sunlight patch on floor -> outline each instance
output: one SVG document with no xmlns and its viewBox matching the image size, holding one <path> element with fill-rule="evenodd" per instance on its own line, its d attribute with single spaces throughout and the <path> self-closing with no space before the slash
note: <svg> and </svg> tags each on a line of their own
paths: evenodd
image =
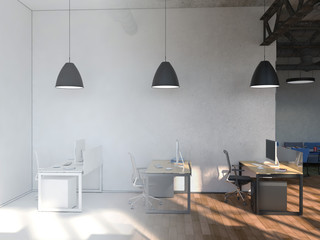
<svg viewBox="0 0 320 240">
<path fill-rule="evenodd" d="M 34 239 L 70 239 L 67 226 L 63 225 L 63 222 L 56 213 L 52 213 L 42 212 L 33 211 L 28 214 L 29 218 L 29 227 L 30 233 Z"/>
<path fill-rule="evenodd" d="M 21 215 L 18 210 L 10 209 L 1 209 L 0 214 L 0 233 L 13 233 L 18 232 L 24 227 L 23 222 L 21 218 Z"/>
</svg>

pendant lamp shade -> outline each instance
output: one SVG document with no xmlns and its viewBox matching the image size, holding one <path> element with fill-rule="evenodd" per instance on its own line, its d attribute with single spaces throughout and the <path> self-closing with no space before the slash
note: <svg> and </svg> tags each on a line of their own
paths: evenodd
<svg viewBox="0 0 320 240">
<path fill-rule="evenodd" d="M 153 79 L 152 88 L 179 88 L 179 82 L 175 71 L 170 63 L 170 62 L 165 61 L 161 63 L 157 70 Z"/>
<path fill-rule="evenodd" d="M 70 62 L 67 62 L 63 67 L 60 72 L 58 76 L 56 84 L 56 88 L 75 89 L 79 89 L 84 87 L 83 84 L 81 76 L 78 70 L 74 64 Z"/>
<path fill-rule="evenodd" d="M 269 61 L 261 61 L 255 70 L 251 81 L 250 87 L 255 88 L 270 88 L 279 87 L 279 81 L 276 73 L 273 67 Z"/>
<path fill-rule="evenodd" d="M 304 84 L 313 83 L 315 82 L 315 78 L 311 77 L 300 77 L 296 78 L 288 78 L 286 81 L 286 83 L 291 84 Z"/>
</svg>

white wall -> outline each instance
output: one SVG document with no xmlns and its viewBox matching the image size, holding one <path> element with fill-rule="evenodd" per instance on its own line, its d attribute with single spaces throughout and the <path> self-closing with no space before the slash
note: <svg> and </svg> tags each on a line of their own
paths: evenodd
<svg viewBox="0 0 320 240">
<path fill-rule="evenodd" d="M 130 183 L 131 167 L 127 151 L 133 152 L 140 166 L 145 166 L 153 159 L 169 159 L 175 155 L 175 138 L 180 140 L 182 152 L 185 158 L 193 162 L 192 191 L 226 191 L 233 188 L 223 180 L 222 172 L 227 166 L 222 150 L 227 148 L 233 161 L 263 159 L 265 154 L 265 138 L 275 139 L 275 90 L 258 90 L 249 88 L 251 77 L 256 66 L 263 59 L 263 48 L 259 46 L 262 39 L 262 24 L 259 19 L 263 12 L 263 8 L 212 8 L 210 9 L 168 9 L 167 59 L 172 63 L 180 80 L 181 88 L 176 90 L 151 89 L 152 79 L 157 68 L 164 58 L 164 25 L 163 10 L 101 11 L 80 11 L 72 12 L 72 42 L 71 57 L 81 73 L 85 86 L 83 90 L 59 90 L 54 88 L 56 78 L 61 68 L 68 58 L 68 19 L 67 12 L 34 12 L 34 147 L 42 153 L 42 165 L 49 165 L 73 156 L 73 141 L 78 138 L 86 138 L 90 146 L 102 144 L 104 149 L 104 190 L 133 190 Z M 275 45 L 267 47 L 267 59 L 275 63 Z"/>
<path fill-rule="evenodd" d="M 32 173 L 31 168 L 31 12 L 16 1 L 8 0 L 0 0 L 0 31 L 1 35 L 0 40 L 0 81 L 1 85 L 0 92 L 0 111 L 1 115 L 0 120 L 0 204 L 2 204 L 30 190 L 31 190 L 31 177 Z"/>
</svg>

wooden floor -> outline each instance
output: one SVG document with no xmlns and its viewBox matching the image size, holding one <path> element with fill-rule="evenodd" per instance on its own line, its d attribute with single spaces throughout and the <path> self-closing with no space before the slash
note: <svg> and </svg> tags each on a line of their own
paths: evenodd
<svg viewBox="0 0 320 240">
<path fill-rule="evenodd" d="M 177 224 L 183 225 L 185 230 L 183 239 L 277 239 L 320 239 L 320 176 L 304 177 L 304 212 L 303 216 L 274 215 L 255 215 L 252 212 L 248 203 L 246 207 L 234 197 L 229 200 L 227 204 L 223 202 L 223 194 L 192 194 L 192 211 L 191 215 L 185 215 L 182 222 L 180 218 Z M 288 182 L 288 210 L 293 211 L 298 211 L 298 181 Z M 179 239 L 179 232 L 174 227 L 170 227 L 169 232 L 169 239 Z"/>
<path fill-rule="evenodd" d="M 140 239 L 165 240 L 172 239 L 176 240 L 193 239 L 229 239 L 233 240 L 250 239 L 320 239 L 320 176 L 304 177 L 304 216 L 272 215 L 263 216 L 253 214 L 250 208 L 249 199 L 246 207 L 234 197 L 229 199 L 228 203 L 224 203 L 224 194 L 192 194 L 192 214 L 146 214 L 141 201 L 132 211 L 128 203 L 128 199 L 138 194 L 132 193 L 84 193 L 83 198 L 83 213 L 67 213 L 37 212 L 37 206 L 36 193 L 30 194 L 0 209 L 0 240 L 22 239 L 27 240 L 52 240 L 78 240 L 82 239 L 91 240 L 135 240 Z M 293 182 L 288 184 L 288 210 L 298 211 L 298 182 Z M 178 195 L 175 205 L 173 201 L 170 206 L 179 205 L 185 201 L 186 195 Z"/>
</svg>

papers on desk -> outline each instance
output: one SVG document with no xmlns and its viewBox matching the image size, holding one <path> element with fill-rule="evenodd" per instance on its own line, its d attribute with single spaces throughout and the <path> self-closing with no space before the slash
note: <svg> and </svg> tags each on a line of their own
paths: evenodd
<svg viewBox="0 0 320 240">
<path fill-rule="evenodd" d="M 64 166 L 63 169 L 68 170 L 73 170 L 77 168 L 74 166 Z"/>
<path fill-rule="evenodd" d="M 254 165 L 258 167 L 263 167 L 263 164 L 253 163 L 251 164 Z"/>
<path fill-rule="evenodd" d="M 160 164 L 155 164 L 154 166 L 157 168 L 162 168 L 164 167 Z"/>
<path fill-rule="evenodd" d="M 284 172 L 288 171 L 287 170 L 283 168 L 276 168 L 275 171 Z"/>
</svg>

